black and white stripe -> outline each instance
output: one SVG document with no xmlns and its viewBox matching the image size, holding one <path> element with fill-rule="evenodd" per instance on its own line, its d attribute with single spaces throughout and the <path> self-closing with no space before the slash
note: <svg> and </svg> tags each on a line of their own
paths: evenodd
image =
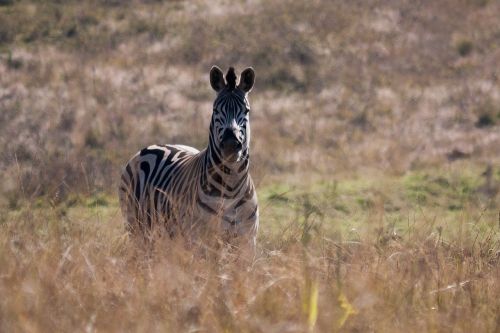
<svg viewBox="0 0 500 333">
<path fill-rule="evenodd" d="M 153 145 L 143 149 L 130 159 L 123 171 L 119 190 L 120 204 L 130 232 L 137 235 L 147 236 L 155 226 L 165 227 L 171 236 L 179 233 L 191 237 L 207 231 L 215 231 L 244 240 L 253 247 L 259 223 L 259 215 L 257 198 L 253 182 L 248 172 L 249 167 L 250 126 L 249 121 L 250 107 L 247 97 L 254 84 L 254 70 L 249 68 L 242 72 L 239 83 L 236 87 L 236 76 L 232 67 L 228 70 L 225 80 L 219 68 L 213 67 L 210 73 L 210 83 L 217 92 L 210 126 L 208 147 L 201 152 L 191 147 L 180 145 Z"/>
</svg>

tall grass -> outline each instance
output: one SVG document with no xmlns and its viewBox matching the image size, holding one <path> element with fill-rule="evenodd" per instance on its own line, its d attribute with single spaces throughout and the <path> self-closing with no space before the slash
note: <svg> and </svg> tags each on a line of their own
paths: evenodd
<svg viewBox="0 0 500 333">
<path fill-rule="evenodd" d="M 115 198 L 98 198 L 62 207 L 28 207 L 8 213 L 1 225 L 0 248 L 0 294 L 0 330 L 5 331 L 131 331 L 220 331 L 239 332 L 412 331 L 497 332 L 500 324 L 498 295 L 500 291 L 499 271 L 500 235 L 496 210 L 467 199 L 464 203 L 469 207 L 458 213 L 443 206 L 400 207 L 396 215 L 375 200 L 372 204 L 361 206 L 349 197 L 364 196 L 375 189 L 384 190 L 386 202 L 397 206 L 401 193 L 396 182 L 388 190 L 376 182 L 371 185 L 343 181 L 334 187 L 321 185 L 317 190 L 294 188 L 284 193 L 272 188 L 261 192 L 262 221 L 257 258 L 250 262 L 239 260 L 234 252 L 222 247 L 212 248 L 202 254 L 186 249 L 182 243 L 170 240 L 157 241 L 153 249 L 144 250 L 128 238 Z M 400 180 L 400 184 L 414 191 L 408 180 Z M 333 198 L 337 198 L 335 207 L 330 203 Z M 307 200 L 300 191 L 311 196 Z"/>
</svg>

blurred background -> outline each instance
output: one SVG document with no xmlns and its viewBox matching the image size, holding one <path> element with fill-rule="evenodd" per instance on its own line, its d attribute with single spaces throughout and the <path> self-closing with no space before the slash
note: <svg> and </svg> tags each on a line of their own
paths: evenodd
<svg viewBox="0 0 500 333">
<path fill-rule="evenodd" d="M 490 165 L 493 177 L 499 177 L 500 139 L 500 2 L 491 0 L 395 1 L 283 1 L 120 1 L 116 0 L 72 1 L 0 0 L 0 159 L 2 204 L 16 207 L 23 198 L 43 197 L 57 203 L 72 193 L 114 192 L 121 166 L 140 148 L 150 144 L 181 143 L 203 149 L 208 142 L 208 127 L 214 94 L 209 85 L 208 71 L 215 64 L 225 69 L 233 65 L 240 71 L 252 65 L 257 73 L 257 83 L 251 94 L 252 153 L 253 173 L 258 183 L 313 181 L 338 176 L 374 173 L 404 175 L 407 171 L 468 161 L 484 170 Z"/>
</svg>

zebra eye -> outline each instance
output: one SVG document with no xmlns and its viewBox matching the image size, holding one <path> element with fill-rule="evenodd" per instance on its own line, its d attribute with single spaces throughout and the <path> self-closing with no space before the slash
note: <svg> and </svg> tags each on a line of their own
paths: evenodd
<svg viewBox="0 0 500 333">
<path fill-rule="evenodd" d="M 244 112 L 245 114 L 245 115 L 249 113 L 250 111 L 250 110 L 248 107 L 247 110 L 246 108 Z"/>
</svg>

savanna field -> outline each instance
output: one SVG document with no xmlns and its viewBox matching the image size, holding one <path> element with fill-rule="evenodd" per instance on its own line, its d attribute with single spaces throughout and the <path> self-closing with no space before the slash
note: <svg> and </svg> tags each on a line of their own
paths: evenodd
<svg viewBox="0 0 500 333">
<path fill-rule="evenodd" d="M 0 332 L 500 332 L 500 19 L 499 0 L 387 1 L 284 1 L 179 1 L 127 0 L 52 1 L 0 0 Z M 147 251 L 129 239 L 118 204 L 117 189 L 122 166 L 137 150 L 150 144 L 181 143 L 203 149 L 206 145 L 214 95 L 207 76 L 212 65 L 256 69 L 256 84 L 250 95 L 252 136 L 251 172 L 257 187 L 260 206 L 260 224 L 255 261 L 243 262 L 223 248 L 213 249 L 211 256 L 199 256 L 174 241 L 158 242 Z"/>
</svg>

